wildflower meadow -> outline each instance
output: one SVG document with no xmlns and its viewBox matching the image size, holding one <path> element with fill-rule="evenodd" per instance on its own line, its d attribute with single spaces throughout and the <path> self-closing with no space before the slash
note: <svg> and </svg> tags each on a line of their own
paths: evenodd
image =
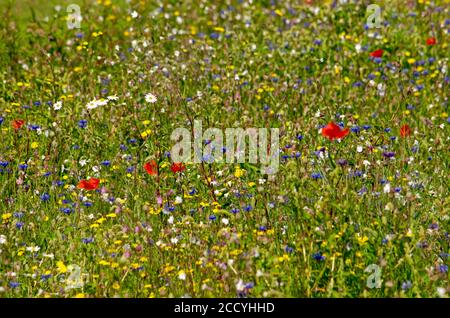
<svg viewBox="0 0 450 318">
<path fill-rule="evenodd" d="M 448 298 L 450 254 L 449 131 L 449 66 L 450 2 L 446 0 L 342 1 L 284 0 L 147 0 L 0 0 L 0 298 L 88 298 L 245 297 L 249 298 L 400 297 Z"/>
</svg>

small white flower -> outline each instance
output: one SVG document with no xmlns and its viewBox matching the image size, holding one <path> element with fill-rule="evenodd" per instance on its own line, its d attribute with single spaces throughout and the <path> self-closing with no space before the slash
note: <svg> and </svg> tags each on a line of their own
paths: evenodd
<svg viewBox="0 0 450 318">
<path fill-rule="evenodd" d="M 239 292 L 244 291 L 246 286 L 245 285 L 243 281 L 241 280 L 243 279 L 239 279 L 239 280 L 236 285 L 236 290 Z"/>
<path fill-rule="evenodd" d="M 178 272 L 178 277 L 180 280 L 184 280 L 186 279 L 186 275 L 185 271 L 181 270 Z"/>
<path fill-rule="evenodd" d="M 6 236 L 4 235 L 0 235 L 0 244 L 6 244 L 7 240 L 6 241 Z"/>
<path fill-rule="evenodd" d="M 391 187 L 389 183 L 386 183 L 386 184 L 383 189 L 384 194 L 385 193 L 389 193 L 391 189 Z"/>
<path fill-rule="evenodd" d="M 131 14 L 132 19 L 133 18 L 137 18 L 138 16 L 138 12 L 137 11 L 133 11 Z"/>
<path fill-rule="evenodd" d="M 86 105 L 87 109 L 94 109 L 100 106 L 102 106 L 107 105 L 107 104 L 109 100 L 107 99 L 102 99 L 96 100 L 96 99 L 92 101 L 91 101 Z"/>
<path fill-rule="evenodd" d="M 176 238 L 171 238 L 171 240 L 170 240 L 172 244 L 174 244 L 178 243 L 178 239 L 175 237 Z"/>
<path fill-rule="evenodd" d="M 60 110 L 62 107 L 62 103 L 63 102 L 60 101 L 56 102 L 53 106 L 54 110 Z"/>
<path fill-rule="evenodd" d="M 28 246 L 30 247 L 26 247 L 26 250 L 30 252 L 37 252 L 41 249 L 40 248 L 39 246 Z"/>
<path fill-rule="evenodd" d="M 106 98 L 110 101 L 117 101 L 118 99 L 119 98 L 115 95 L 111 95 L 113 96 L 109 96 Z"/>
<path fill-rule="evenodd" d="M 175 204 L 179 204 L 183 202 L 183 199 L 179 196 L 178 195 L 175 199 Z"/>
<path fill-rule="evenodd" d="M 145 101 L 149 103 L 156 103 L 157 101 L 157 97 L 154 95 L 150 93 L 149 93 L 145 95 Z"/>
<path fill-rule="evenodd" d="M 224 225 L 228 225 L 229 224 L 229 220 L 226 218 L 222 218 L 222 220 L 221 220 Z"/>
<path fill-rule="evenodd" d="M 170 216 L 168 220 L 168 221 L 169 224 L 173 224 L 174 220 L 174 217 L 172 216 Z"/>
<path fill-rule="evenodd" d="M 360 153 L 363 151 L 363 147 L 359 145 L 357 147 L 357 152 Z"/>
<path fill-rule="evenodd" d="M 437 290 L 437 294 L 438 292 L 439 297 L 445 297 L 446 293 L 446 289 L 442 287 L 438 287 Z"/>
</svg>

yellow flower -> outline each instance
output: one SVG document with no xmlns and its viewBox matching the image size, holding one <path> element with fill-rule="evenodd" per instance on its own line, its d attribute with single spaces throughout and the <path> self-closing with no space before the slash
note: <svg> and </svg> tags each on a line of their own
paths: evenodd
<svg viewBox="0 0 450 318">
<path fill-rule="evenodd" d="M 115 282 L 112 286 L 112 288 L 116 290 L 120 289 L 120 286 L 118 282 Z"/>
<path fill-rule="evenodd" d="M 411 58 L 406 61 L 410 64 L 413 64 L 417 61 L 413 58 Z"/>
<path fill-rule="evenodd" d="M 141 266 L 137 263 L 132 263 L 131 266 L 133 269 L 137 269 Z"/>
<path fill-rule="evenodd" d="M 98 263 L 99 265 L 108 266 L 112 263 L 109 262 L 104 260 L 100 260 Z"/>
<path fill-rule="evenodd" d="M 236 167 L 234 174 L 235 177 L 238 178 L 239 178 L 244 175 L 245 170 L 241 169 L 239 168 L 241 167 Z"/>
<path fill-rule="evenodd" d="M 362 236 L 364 237 L 357 237 L 358 243 L 361 245 L 363 245 L 369 240 L 367 236 Z"/>
<path fill-rule="evenodd" d="M 31 144 L 31 148 L 34 149 L 38 148 L 39 144 L 38 142 L 32 142 Z"/>
<path fill-rule="evenodd" d="M 73 297 L 76 298 L 85 298 L 84 294 L 82 293 L 78 293 Z"/>
<path fill-rule="evenodd" d="M 12 216 L 12 214 L 10 213 L 6 213 L 2 215 L 2 220 L 5 222 L 9 220 Z"/>
<path fill-rule="evenodd" d="M 58 261 L 56 264 L 56 265 L 58 269 L 59 273 L 66 273 L 67 271 L 67 267 L 65 265 L 62 261 Z"/>
</svg>

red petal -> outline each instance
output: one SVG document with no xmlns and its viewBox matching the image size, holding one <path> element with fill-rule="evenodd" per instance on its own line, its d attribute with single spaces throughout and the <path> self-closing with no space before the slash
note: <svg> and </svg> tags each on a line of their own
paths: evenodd
<svg viewBox="0 0 450 318">
<path fill-rule="evenodd" d="M 147 172 L 149 174 L 153 176 L 156 176 L 158 174 L 157 169 L 157 165 L 155 161 L 153 160 L 150 162 L 148 162 L 144 164 L 144 168 Z"/>
<path fill-rule="evenodd" d="M 411 135 L 412 130 L 411 129 L 406 123 L 405 125 L 403 125 L 400 129 L 400 134 L 402 137 L 406 137 L 410 135 Z"/>
<path fill-rule="evenodd" d="M 381 58 L 382 56 L 384 51 L 381 49 L 377 49 L 379 50 L 376 50 L 370 53 L 370 56 L 378 58 Z"/>
</svg>

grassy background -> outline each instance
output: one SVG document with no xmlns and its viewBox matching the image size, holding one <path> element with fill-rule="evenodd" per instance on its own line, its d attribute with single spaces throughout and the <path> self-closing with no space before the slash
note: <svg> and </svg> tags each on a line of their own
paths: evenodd
<svg viewBox="0 0 450 318">
<path fill-rule="evenodd" d="M 109 1 L 1 1 L 0 37 L 0 99 L 1 133 L 0 161 L 10 163 L 1 170 L 0 233 L 6 241 L 0 245 L 0 297 L 125 297 L 212 296 L 294 297 L 445 297 L 449 287 L 448 272 L 449 237 L 448 136 L 448 1 L 434 5 L 413 1 L 379 2 L 386 23 L 380 30 L 364 30 L 367 1 L 335 6 L 328 2 L 312 5 L 291 1 L 226 2 L 163 1 L 163 13 L 154 14 L 159 5 L 153 1 L 107 2 Z M 214 163 L 189 164 L 182 174 L 172 174 L 167 154 L 173 144 L 169 136 L 175 127 L 189 127 L 194 119 L 203 120 L 203 127 L 279 127 L 281 132 L 281 165 L 278 174 L 272 177 L 260 174 L 258 165 Z M 332 120 L 354 129 L 340 142 L 326 140 L 318 129 Z M 68 3 L 80 3 L 83 19 L 80 30 L 67 30 L 65 8 Z M 75 188 L 80 179 L 100 177 L 101 190 L 89 192 Z M 380 267 L 381 288 L 368 288 L 371 273 L 363 271 L 372 263 Z M 116 94 L 119 100 L 94 110 L 85 109 L 88 101 Z M 147 174 L 141 166 L 152 159 L 157 161 L 161 170 L 158 179 Z M 368 57 L 370 52 L 380 48 L 385 51 L 380 65 Z M 399 130 L 404 123 L 411 127 L 413 135 L 402 139 Z M 25 120 L 25 126 L 16 131 L 10 124 L 15 119 Z M 144 95 L 153 92 L 159 100 L 154 104 L 146 103 Z M 64 102 L 61 111 L 48 106 L 47 102 Z M 437 45 L 427 47 L 425 39 L 436 36 Z M 380 82 L 386 89 L 382 97 L 376 87 Z M 87 128 L 79 128 L 79 120 L 88 120 Z M 385 158 L 385 152 L 395 152 L 394 160 Z M 29 168 L 20 171 L 19 165 L 27 163 Z M 41 200 L 44 193 L 50 194 L 49 200 Z M 53 7 L 58 3 L 62 8 L 58 13 Z M 392 188 L 385 194 L 386 183 Z"/>
</svg>

